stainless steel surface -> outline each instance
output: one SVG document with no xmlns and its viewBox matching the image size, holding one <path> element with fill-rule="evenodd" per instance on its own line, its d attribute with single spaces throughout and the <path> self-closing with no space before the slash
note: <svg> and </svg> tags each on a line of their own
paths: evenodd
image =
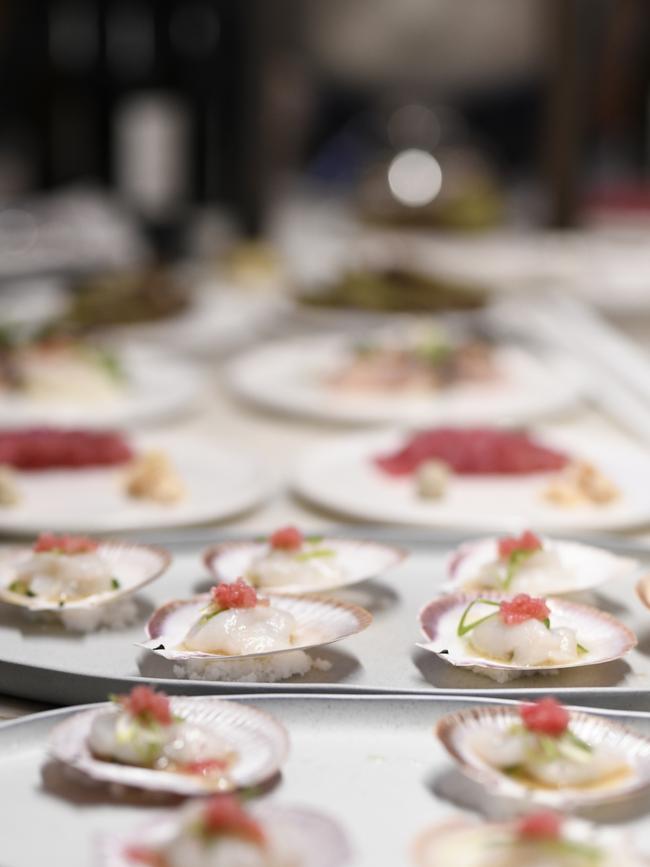
<svg viewBox="0 0 650 867">
<path fill-rule="evenodd" d="M 127 689 L 136 681 L 154 679 L 159 687 L 175 693 L 260 692 L 290 692 L 441 694 L 517 696 L 555 692 L 576 702 L 612 707 L 650 708 L 650 611 L 643 607 L 634 592 L 635 578 L 607 586 L 591 599 L 617 616 L 637 632 L 640 646 L 622 661 L 565 672 L 557 676 L 524 678 L 503 686 L 467 671 L 461 671 L 415 646 L 420 637 L 417 615 L 422 605 L 436 595 L 444 578 L 444 559 L 452 546 L 441 536 L 428 540 L 422 535 L 361 531 L 358 535 L 409 543 L 411 558 L 383 577 L 331 594 L 371 609 L 375 622 L 363 633 L 315 653 L 332 664 L 330 671 L 313 671 L 301 678 L 274 684 L 226 683 L 175 680 L 170 663 L 134 646 L 143 636 L 142 623 L 122 631 L 75 635 L 21 619 L 16 612 L 4 608 L 0 613 L 0 688 L 8 694 L 59 704 L 102 700 L 110 692 Z M 167 575 L 147 589 L 142 599 L 142 622 L 155 604 L 207 587 L 210 582 L 200 561 L 201 545 L 196 541 L 216 541 L 220 536 L 213 534 L 184 536 L 173 547 L 177 559 Z M 638 553 L 642 550 L 619 541 L 616 549 L 621 553 Z"/>
<path fill-rule="evenodd" d="M 315 807 L 336 819 L 346 829 L 356 855 L 350 867 L 398 867 L 409 863 L 409 850 L 416 835 L 432 823 L 468 811 L 495 817 L 508 814 L 508 806 L 460 775 L 432 732 L 441 715 L 477 703 L 451 699 L 376 697 L 252 696 L 246 701 L 271 713 L 287 727 L 291 741 L 290 757 L 275 788 L 263 797 L 277 803 Z M 80 867 L 93 864 L 93 845 L 98 834 L 127 831 L 149 821 L 153 809 L 108 800 L 102 790 L 88 790 L 65 779 L 47 759 L 47 739 L 52 727 L 75 711 L 67 708 L 0 725 L 0 789 L 12 796 L 4 799 L 0 863 L 5 867 L 31 867 L 43 863 Z M 642 817 L 649 804 L 647 795 L 625 804 L 591 811 L 588 818 L 626 828 L 644 845 L 649 845 L 650 819 Z M 626 723 L 650 735 L 650 714 L 625 714 Z"/>
</svg>

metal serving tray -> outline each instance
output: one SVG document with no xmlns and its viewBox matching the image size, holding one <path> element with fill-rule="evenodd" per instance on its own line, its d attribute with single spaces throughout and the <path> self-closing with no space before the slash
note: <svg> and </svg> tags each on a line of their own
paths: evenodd
<svg viewBox="0 0 650 867">
<path fill-rule="evenodd" d="M 246 702 L 266 710 L 286 725 L 291 741 L 290 757 L 276 786 L 265 797 L 282 804 L 307 806 L 321 810 L 336 819 L 346 831 L 355 855 L 349 867 L 396 867 L 411 864 L 409 852 L 416 836 L 430 825 L 463 812 L 477 812 L 495 818 L 509 815 L 510 807 L 461 775 L 434 736 L 433 727 L 444 714 L 481 703 L 452 698 L 366 696 L 360 697 L 289 696 L 251 695 Z M 110 801 L 104 794 L 69 781 L 47 759 L 47 739 L 52 728 L 78 709 L 51 711 L 0 725 L 0 791 L 4 792 L 0 841 L 1 867 L 31 867 L 44 863 L 80 867 L 97 864 L 92 854 L 99 834 L 128 831 L 146 822 L 155 809 Z M 640 846 L 650 847 L 650 819 L 646 818 L 650 801 L 647 793 L 631 801 L 591 810 L 586 819 L 626 827 Z M 625 714 L 625 723 L 650 735 L 650 714 Z"/>
<path fill-rule="evenodd" d="M 461 539 L 456 535 L 346 527 L 331 532 L 382 539 L 408 547 L 411 556 L 396 569 L 380 578 L 331 594 L 366 607 L 374 614 L 374 623 L 362 634 L 315 652 L 332 664 L 329 671 L 312 671 L 306 676 L 274 684 L 216 683 L 173 679 L 170 663 L 135 646 L 145 636 L 141 625 L 118 631 L 105 631 L 79 636 L 54 627 L 27 622 L 6 605 L 0 611 L 0 692 L 56 704 L 102 701 L 109 692 L 123 691 L 142 679 L 156 681 L 157 686 L 170 692 L 187 694 L 273 692 L 367 693 L 521 697 L 525 695 L 556 693 L 576 703 L 650 710 L 650 614 L 634 593 L 636 578 L 605 587 L 589 600 L 616 615 L 637 633 L 640 645 L 622 661 L 565 672 L 557 676 L 535 676 L 500 685 L 481 676 L 454 667 L 414 645 L 421 639 L 417 618 L 421 606 L 435 595 L 444 578 L 444 560 L 450 549 Z M 143 589 L 142 620 L 161 602 L 206 588 L 210 582 L 199 556 L 204 545 L 226 537 L 221 533 L 199 531 L 192 534 L 153 536 L 149 540 L 167 544 L 176 557 L 173 566 L 162 579 Z M 599 538 L 592 541 L 650 564 L 650 549 L 625 541 Z"/>
</svg>

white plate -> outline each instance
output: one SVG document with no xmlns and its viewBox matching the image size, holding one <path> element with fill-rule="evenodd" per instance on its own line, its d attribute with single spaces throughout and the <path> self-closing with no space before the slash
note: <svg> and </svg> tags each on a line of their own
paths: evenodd
<svg viewBox="0 0 650 867">
<path fill-rule="evenodd" d="M 127 497 L 122 490 L 123 467 L 97 468 L 68 471 L 21 472 L 17 474 L 17 485 L 22 499 L 17 505 L 0 509 L 0 533 L 34 534 L 44 530 L 59 532 L 106 532 L 189 525 L 231 517 L 258 504 L 271 493 L 275 485 L 275 477 L 262 463 L 217 441 L 193 435 L 166 433 L 134 436 L 130 440 L 137 453 L 158 448 L 166 452 L 188 489 L 187 497 L 177 504 L 163 505 Z"/>
<path fill-rule="evenodd" d="M 554 474 L 548 473 L 522 477 L 488 476 L 481 477 L 455 476 L 450 482 L 446 495 L 436 502 L 418 498 L 413 477 L 391 477 L 374 465 L 373 457 L 394 451 L 404 443 L 407 434 L 398 430 L 349 435 L 311 448 L 298 463 L 292 485 L 297 493 L 318 506 L 358 519 L 392 524 L 451 527 L 476 531 L 534 529 L 538 531 L 584 531 L 627 528 L 644 524 L 650 517 L 650 489 L 646 481 L 650 475 L 650 455 L 639 447 L 621 440 L 566 431 L 546 432 L 539 437 L 545 443 L 595 463 L 622 490 L 622 498 L 607 506 L 555 507 L 541 500 L 540 492 Z"/>
<path fill-rule="evenodd" d="M 197 401 L 202 385 L 201 376 L 195 365 L 155 348 L 127 347 L 114 351 L 125 372 L 126 382 L 124 392 L 112 400 L 97 401 L 41 399 L 30 396 L 0 394 L 0 427 L 47 426 L 77 426 L 85 428 L 110 428 L 139 425 L 180 414 Z"/>
<path fill-rule="evenodd" d="M 495 349 L 495 362 L 503 378 L 496 383 L 463 384 L 427 394 L 384 394 L 356 392 L 342 393 L 326 386 L 326 378 L 340 368 L 348 356 L 353 341 L 336 335 L 314 336 L 270 344 L 247 353 L 229 365 L 228 376 L 231 387 L 242 397 L 270 409 L 317 419 L 354 424 L 385 424 L 493 423 L 503 420 L 517 422 L 560 411 L 574 403 L 579 395 L 580 378 L 574 365 L 567 359 L 557 356 L 540 359 L 523 349 L 512 345 L 505 345 Z"/>
</svg>

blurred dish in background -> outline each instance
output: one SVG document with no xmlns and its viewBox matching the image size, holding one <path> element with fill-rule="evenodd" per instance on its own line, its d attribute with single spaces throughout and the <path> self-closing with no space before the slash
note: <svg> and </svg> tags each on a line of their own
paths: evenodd
<svg viewBox="0 0 650 867">
<path fill-rule="evenodd" d="M 409 266 L 396 263 L 374 266 L 370 264 L 344 268 L 340 274 L 324 284 L 313 286 L 299 294 L 298 298 L 301 303 L 316 307 L 335 308 L 377 312 L 408 312 L 417 311 L 434 312 L 442 310 L 462 310 L 480 307 L 486 302 L 486 293 L 474 285 L 419 270 L 415 262 Z"/>
<path fill-rule="evenodd" d="M 119 434 L 53 430 L 0 431 L 0 464 L 5 464 L 4 490 L 13 484 L 13 503 L 8 496 L 0 510 L 0 532 L 23 534 L 39 533 L 44 527 L 56 532 L 111 532 L 123 530 L 182 526 L 225 519 L 252 508 L 271 494 L 275 484 L 275 475 L 255 459 L 206 438 L 176 433 L 138 435 L 127 439 Z"/>
<path fill-rule="evenodd" d="M 644 479 L 650 468 L 647 452 L 622 440 L 564 431 L 543 432 L 533 437 L 523 433 L 509 433 L 496 430 L 440 429 L 409 437 L 397 430 L 350 435 L 312 448 L 299 461 L 293 479 L 294 491 L 316 505 L 357 519 L 402 525 L 516 531 L 531 525 L 542 531 L 583 531 L 627 528 L 644 524 L 650 515 L 650 497 Z M 561 488 L 568 496 L 556 497 L 552 492 Z"/>
<path fill-rule="evenodd" d="M 338 335 L 315 336 L 274 343 L 254 349 L 232 362 L 228 369 L 228 379 L 233 390 L 243 398 L 268 409 L 327 421 L 352 424 L 437 423 L 493 423 L 500 420 L 525 420 L 565 409 L 577 401 L 581 379 L 571 361 L 558 356 L 537 357 L 523 348 L 510 344 L 493 345 L 476 336 L 469 321 L 459 328 L 436 323 L 413 323 L 369 333 L 359 340 Z"/>
<path fill-rule="evenodd" d="M 167 269 L 159 267 L 135 270 L 108 272 L 82 278 L 71 286 L 72 297 L 62 318 L 61 327 L 85 331 L 105 327 L 154 322 L 178 315 L 186 310 L 190 304 L 189 290 Z"/>
<path fill-rule="evenodd" d="M 234 285 L 211 275 L 187 269 L 170 270 L 153 267 L 134 271 L 109 273 L 86 279 L 76 285 L 72 299 L 53 327 L 65 330 L 106 332 L 114 339 L 159 343 L 176 351 L 202 355 L 226 353 L 252 339 L 278 318 L 287 307 L 281 298 Z"/>
<path fill-rule="evenodd" d="M 8 329 L 0 335 L 0 425 L 7 427 L 34 425 L 68 425 L 101 428 L 140 424 L 180 414 L 197 401 L 201 386 L 201 376 L 193 364 L 153 348 L 115 347 L 79 338 L 60 336 L 24 337 Z"/>
</svg>

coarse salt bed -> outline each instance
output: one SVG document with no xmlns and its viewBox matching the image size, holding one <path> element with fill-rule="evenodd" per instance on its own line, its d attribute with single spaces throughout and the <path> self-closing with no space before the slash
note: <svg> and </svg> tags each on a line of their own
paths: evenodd
<svg viewBox="0 0 650 867">
<path fill-rule="evenodd" d="M 115 629 L 122 629 L 132 624 L 138 620 L 139 614 L 137 604 L 133 598 L 123 598 L 111 603 L 85 608 L 77 608 L 61 609 L 55 612 L 31 612 L 32 619 L 42 622 L 61 622 L 67 630 L 83 633 L 95 631 L 100 628 Z"/>
<path fill-rule="evenodd" d="M 504 684 L 510 681 L 525 677 L 529 677 L 537 675 L 546 676 L 557 676 L 559 673 L 559 669 L 542 669 L 538 668 L 510 670 L 477 666 L 469 668 L 471 672 L 484 676 L 500 684 Z"/>
<path fill-rule="evenodd" d="M 173 672 L 175 676 L 183 679 L 237 682 L 268 683 L 284 680 L 296 675 L 304 675 L 313 668 L 323 671 L 328 670 L 332 665 L 326 661 L 319 659 L 314 660 L 303 650 L 294 650 L 276 654 L 225 661 L 206 659 L 189 659 L 174 663 Z"/>
</svg>

